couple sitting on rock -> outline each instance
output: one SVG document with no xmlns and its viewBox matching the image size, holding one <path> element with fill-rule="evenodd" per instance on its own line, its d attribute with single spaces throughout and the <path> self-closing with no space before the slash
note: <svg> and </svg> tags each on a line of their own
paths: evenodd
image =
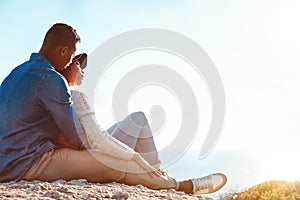
<svg viewBox="0 0 300 200">
<path fill-rule="evenodd" d="M 76 45 L 81 41 L 74 28 L 66 24 L 59 23 L 54 25 L 48 30 L 39 53 L 33 53 L 28 61 L 15 68 L 5 79 L 2 83 L 0 89 L 0 182 L 16 180 L 33 180 L 52 181 L 60 179 L 68 180 L 77 179 L 85 179 L 90 182 L 97 182 L 101 183 L 114 182 L 123 183 L 129 185 L 143 185 L 152 189 L 174 189 L 194 194 L 203 194 L 215 192 L 226 184 L 226 176 L 220 173 L 211 174 L 204 177 L 180 181 L 174 179 L 160 169 L 160 162 L 151 131 L 146 118 L 142 111 L 133 113 L 107 130 L 102 129 L 99 125 L 85 95 L 78 91 L 70 90 L 70 86 L 79 85 L 83 79 L 83 70 L 86 66 L 87 54 L 81 54 L 75 57 Z"/>
</svg>

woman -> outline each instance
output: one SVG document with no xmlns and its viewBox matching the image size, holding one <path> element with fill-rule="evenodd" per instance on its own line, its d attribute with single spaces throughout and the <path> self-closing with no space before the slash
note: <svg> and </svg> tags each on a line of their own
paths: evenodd
<svg viewBox="0 0 300 200">
<path fill-rule="evenodd" d="M 98 149 L 102 152 L 114 157 L 122 158 L 122 159 L 135 161 L 146 170 L 159 174 L 163 172 L 159 168 L 161 163 L 158 157 L 157 151 L 151 131 L 144 113 L 138 112 L 133 113 L 121 121 L 115 124 L 106 131 L 99 126 L 94 113 L 88 105 L 88 98 L 82 93 L 75 90 L 71 90 L 73 100 L 75 109 L 84 128 L 87 133 L 86 137 L 90 147 L 93 148 Z M 80 54 L 75 56 L 72 63 L 68 68 L 61 72 L 66 79 L 69 85 L 70 86 L 81 85 L 83 78 L 83 70 L 86 66 L 87 54 Z M 84 113 L 77 112 L 83 109 L 78 105 L 85 106 Z M 83 118 L 79 117 L 83 114 Z"/>
<path fill-rule="evenodd" d="M 227 180 L 225 175 L 218 173 L 212 174 L 206 177 L 191 179 L 184 181 L 177 181 L 166 174 L 159 169 L 160 165 L 160 161 L 158 155 L 150 128 L 144 114 L 140 112 L 133 113 L 127 117 L 122 121 L 118 122 L 106 131 L 100 127 L 95 117 L 95 114 L 90 107 L 86 96 L 82 93 L 78 91 L 72 90 L 72 99 L 74 103 L 74 107 L 80 121 L 85 131 L 87 141 L 92 149 L 96 149 L 110 156 L 108 160 L 105 156 L 97 159 L 113 169 L 121 170 L 132 173 L 143 173 L 147 172 L 151 177 L 156 176 L 161 178 L 165 176 L 167 181 L 174 182 L 176 190 L 183 191 L 187 193 L 202 194 L 215 192 L 224 186 Z M 83 79 L 83 70 L 86 66 L 87 54 L 80 54 L 74 58 L 72 63 L 63 71 L 61 73 L 66 79 L 70 87 L 71 86 L 80 85 Z M 145 185 L 155 190 L 156 186 L 151 184 L 151 180 L 145 180 Z M 135 162 L 120 162 L 124 164 L 119 165 L 119 159 L 126 160 L 130 160 Z M 138 184 L 133 180 L 125 182 L 133 185 Z M 168 183 L 166 183 L 166 188 L 169 188 Z M 136 166 L 140 166 L 144 171 Z"/>
</svg>

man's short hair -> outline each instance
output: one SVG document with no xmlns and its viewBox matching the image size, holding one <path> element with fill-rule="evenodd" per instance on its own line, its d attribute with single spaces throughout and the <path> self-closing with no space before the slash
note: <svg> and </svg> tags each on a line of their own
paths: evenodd
<svg viewBox="0 0 300 200">
<path fill-rule="evenodd" d="M 66 24 L 62 23 L 56 23 L 48 30 L 46 34 L 43 42 L 43 46 L 60 46 L 60 45 L 72 47 L 78 42 L 81 40 L 79 36 L 74 28 Z"/>
</svg>

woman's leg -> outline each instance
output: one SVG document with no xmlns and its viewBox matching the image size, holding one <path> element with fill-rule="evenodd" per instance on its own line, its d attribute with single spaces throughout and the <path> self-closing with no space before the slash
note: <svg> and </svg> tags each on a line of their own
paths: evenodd
<svg viewBox="0 0 300 200">
<path fill-rule="evenodd" d="M 120 141 L 132 148 L 137 152 L 141 154 L 143 158 L 153 166 L 158 169 L 160 166 L 160 162 L 157 150 L 154 141 L 152 133 L 147 120 L 143 112 L 135 112 L 126 117 L 125 119 L 115 124 L 110 128 L 106 131 L 109 133 Z"/>
</svg>

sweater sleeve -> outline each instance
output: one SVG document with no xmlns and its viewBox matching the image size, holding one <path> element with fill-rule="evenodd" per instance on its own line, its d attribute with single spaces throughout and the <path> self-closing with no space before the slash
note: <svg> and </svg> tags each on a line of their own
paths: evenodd
<svg viewBox="0 0 300 200">
<path fill-rule="evenodd" d="M 134 150 L 125 144 L 113 137 L 108 133 L 99 125 L 94 112 L 91 108 L 88 101 L 86 95 L 81 92 L 72 90 L 71 92 L 74 105 L 75 111 L 78 116 L 79 120 L 83 127 L 85 131 L 87 141 L 91 147 L 99 150 L 104 153 L 114 157 L 121 158 L 127 160 L 131 160 L 134 154 Z"/>
</svg>

